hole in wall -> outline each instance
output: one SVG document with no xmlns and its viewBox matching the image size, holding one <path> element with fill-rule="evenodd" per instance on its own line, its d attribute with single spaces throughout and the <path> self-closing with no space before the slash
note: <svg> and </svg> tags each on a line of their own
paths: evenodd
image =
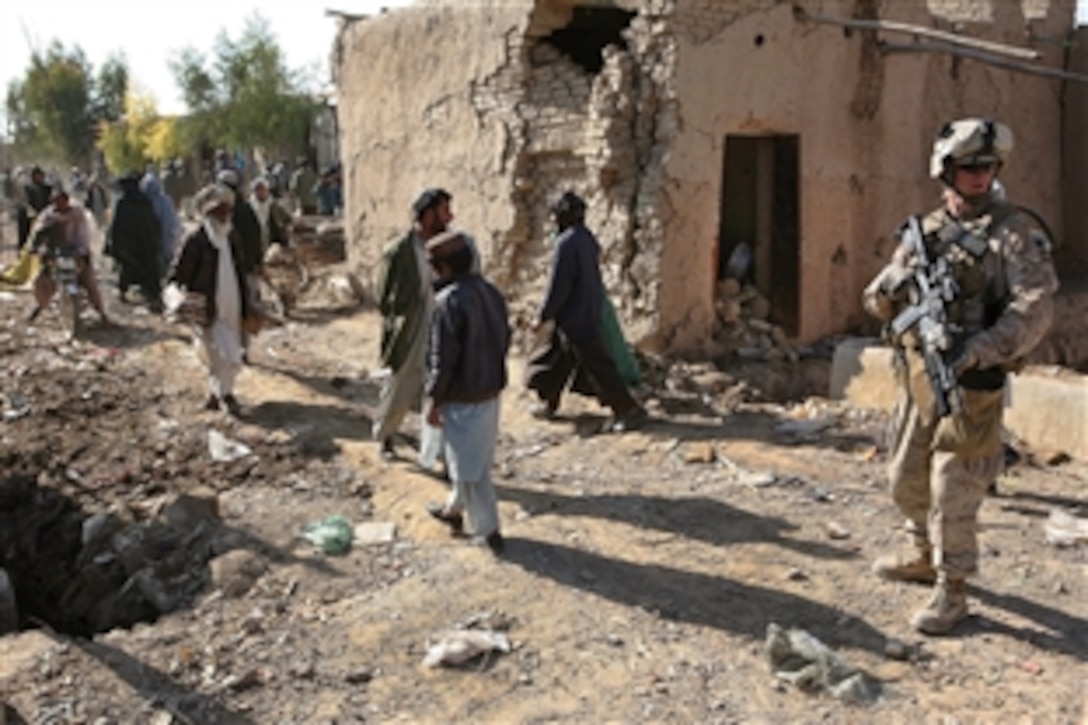
<svg viewBox="0 0 1088 725">
<path fill-rule="evenodd" d="M 614 45 L 626 48 L 627 44 L 622 34 L 638 13 L 617 8 L 575 6 L 570 22 L 565 26 L 544 37 L 543 41 L 554 47 L 587 71 L 594 74 L 599 73 L 603 66 L 603 50 L 610 45 Z"/>
<path fill-rule="evenodd" d="M 760 47 L 765 43 L 765 38 L 763 34 L 758 34 L 754 37 L 753 42 L 756 47 Z"/>
</svg>

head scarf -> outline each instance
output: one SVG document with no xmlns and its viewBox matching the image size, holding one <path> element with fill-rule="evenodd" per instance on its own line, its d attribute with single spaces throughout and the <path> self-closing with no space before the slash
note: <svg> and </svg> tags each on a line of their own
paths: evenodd
<svg viewBox="0 0 1088 725">
<path fill-rule="evenodd" d="M 207 216 L 215 209 L 224 204 L 233 205 L 235 196 L 234 192 L 228 187 L 218 184 L 210 184 L 201 189 L 194 198 L 194 204 L 202 216 Z"/>
</svg>

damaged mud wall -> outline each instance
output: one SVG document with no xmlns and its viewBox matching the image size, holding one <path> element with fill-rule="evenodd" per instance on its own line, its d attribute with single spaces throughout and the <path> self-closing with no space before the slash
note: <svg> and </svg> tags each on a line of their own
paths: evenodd
<svg viewBox="0 0 1088 725">
<path fill-rule="evenodd" d="M 411 228 L 410 204 L 422 188 L 443 186 L 454 194 L 455 226 L 473 233 L 489 266 L 500 238 L 515 225 L 515 211 L 510 202 L 517 162 L 524 137 L 519 119 L 511 112 L 523 90 L 522 41 L 532 3 L 496 0 L 463 6 L 437 3 L 408 7 L 345 25 L 338 37 L 336 66 L 345 182 L 345 216 L 349 261 L 356 263 L 363 279 L 373 279 L 383 248 Z M 481 101 L 479 87 L 491 84 L 491 98 Z M 494 113 L 478 106 L 493 103 Z"/>
<path fill-rule="evenodd" d="M 661 228 L 656 218 L 666 137 L 660 135 L 663 90 L 671 70 L 671 54 L 662 49 L 660 16 L 639 13 L 640 6 L 671 3 L 547 0 L 519 3 L 497 1 L 470 5 L 435 2 L 348 25 L 339 37 L 338 79 L 346 175 L 346 213 L 351 256 L 372 280 L 382 247 L 407 229 L 409 201 L 425 185 L 443 185 L 454 194 L 455 225 L 477 236 L 486 270 L 510 295 L 514 316 L 524 320 L 533 315 L 546 279 L 553 231 L 547 210 L 549 199 L 568 188 L 585 196 L 590 206 L 589 222 L 602 242 L 602 265 L 607 285 L 637 339 L 656 328 Z M 441 49 L 458 47 L 458 63 Z"/>
<path fill-rule="evenodd" d="M 938 53 L 876 53 L 875 41 L 911 42 L 909 38 L 797 21 L 790 5 L 769 0 L 744 3 L 680 2 L 670 24 L 676 33 L 679 56 L 675 88 L 680 129 L 666 159 L 667 197 L 661 205 L 665 239 L 660 312 L 668 348 L 701 347 L 721 325 L 713 305 L 726 248 L 718 224 L 731 193 L 723 188 L 729 165 L 726 139 L 783 147 L 796 142 L 797 227 L 793 251 L 782 251 L 779 224 L 768 224 L 771 263 L 791 253 L 797 262 L 796 338 L 807 341 L 863 323 L 859 299 L 861 289 L 891 252 L 891 231 L 909 214 L 937 205 L 940 187 L 927 177 L 931 140 L 944 120 L 969 115 L 992 115 L 1012 125 L 1018 146 L 1002 176 L 1014 198 L 1033 207 L 1060 225 L 1059 137 L 1061 82 L 1015 73 Z M 879 18 L 935 27 L 1011 44 L 1025 45 L 1029 24 L 1019 3 L 955 2 L 904 3 L 872 0 L 827 0 L 800 3 L 808 13 L 844 18 Z M 1038 37 L 1065 37 L 1072 23 L 1072 2 L 1054 0 L 1042 16 L 1035 5 L 1029 28 Z M 765 205 L 754 204 L 753 215 L 781 219 L 774 211 L 787 189 L 770 187 Z M 1038 42 L 1042 66 L 1063 67 L 1061 46 Z M 938 13 L 951 8 L 961 11 L 985 4 L 987 20 L 976 22 Z M 760 249 L 755 244 L 755 276 L 759 276 Z M 780 176 L 781 163 L 765 164 Z M 773 302 L 776 290 L 762 290 Z"/>
<path fill-rule="evenodd" d="M 749 345 L 753 340 L 733 340 L 720 295 L 733 253 L 745 246 L 751 253 L 741 288 L 768 316 L 759 320 L 758 345 L 794 345 L 867 324 L 859 303 L 860 291 L 891 252 L 892 232 L 906 215 L 936 206 L 940 187 L 927 176 L 932 137 L 945 120 L 970 115 L 994 115 L 1013 126 L 1018 146 L 1002 175 L 1013 199 L 1039 210 L 1061 234 L 1061 81 L 1019 74 L 941 53 L 886 52 L 887 42 L 910 43 L 909 37 L 800 21 L 792 4 L 769 0 L 491 0 L 469 3 L 432 0 L 345 26 L 337 43 L 349 256 L 371 280 L 383 247 L 409 227 L 408 205 L 421 188 L 439 184 L 454 193 L 455 225 L 476 235 L 488 274 L 510 295 L 512 312 L 522 322 L 533 314 L 546 278 L 551 234 L 546 202 L 568 187 L 587 197 L 590 225 L 601 239 L 603 276 L 631 337 L 645 349 L 722 354 L 726 345 Z M 1073 0 L 1006 2 L 943 0 L 909 3 L 886 0 L 803 0 L 805 12 L 827 16 L 908 22 L 1016 45 L 1032 45 L 1031 38 L 1065 38 L 1072 26 Z M 1047 67 L 1064 67 L 1061 44 L 1035 41 Z"/>
<path fill-rule="evenodd" d="M 672 70 L 661 44 L 669 39 L 652 7 L 661 3 L 602 3 L 538 2 L 527 34 L 529 45 L 526 94 L 518 110 L 524 122 L 527 141 L 516 181 L 515 204 L 525 222 L 521 229 L 507 235 L 504 246 L 512 262 L 502 269 L 520 295 L 514 309 L 531 316 L 547 276 L 548 243 L 553 231 L 547 211 L 548 202 L 564 189 L 572 189 L 585 197 L 589 206 L 587 222 L 602 244 L 601 264 L 604 280 L 632 338 L 641 339 L 654 332 L 658 324 L 657 296 L 661 247 L 660 224 L 656 222 L 661 185 L 660 161 L 669 140 L 655 134 L 665 111 L 663 101 Z"/>
</svg>

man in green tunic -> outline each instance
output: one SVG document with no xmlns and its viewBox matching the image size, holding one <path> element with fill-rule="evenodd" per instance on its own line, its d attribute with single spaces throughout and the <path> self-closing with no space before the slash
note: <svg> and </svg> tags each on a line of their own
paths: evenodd
<svg viewBox="0 0 1088 725">
<path fill-rule="evenodd" d="M 409 409 L 418 407 L 421 400 L 425 374 L 427 338 L 433 306 L 433 280 L 425 249 L 426 241 L 445 231 L 453 217 L 450 207 L 451 195 L 443 189 L 434 188 L 423 191 L 412 205 L 415 224 L 408 234 L 385 251 L 377 292 L 383 322 L 380 354 L 382 366 L 391 372 L 384 382 L 372 429 L 373 438 L 380 443 L 382 457 L 388 461 L 395 457 L 393 438 Z"/>
</svg>

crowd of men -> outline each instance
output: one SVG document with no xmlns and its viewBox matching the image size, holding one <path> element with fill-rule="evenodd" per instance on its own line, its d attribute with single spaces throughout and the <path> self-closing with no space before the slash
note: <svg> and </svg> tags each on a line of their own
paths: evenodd
<svg viewBox="0 0 1088 725">
<path fill-rule="evenodd" d="M 1013 147 L 1012 131 L 996 121 L 971 118 L 947 124 L 934 141 L 930 174 L 942 187 L 942 205 L 924 218 L 903 224 L 892 260 L 864 291 L 864 307 L 885 323 L 896 353 L 902 399 L 894 417 L 889 470 L 894 501 L 905 516 L 915 549 L 909 557 L 879 557 L 873 571 L 882 578 L 934 585 L 933 599 L 910 619 L 916 630 L 928 634 L 948 633 L 967 615 L 966 580 L 977 568 L 977 510 L 1002 467 L 1001 421 L 1007 374 L 1016 370 L 1049 328 L 1057 279 L 1051 259 L 1051 241 L 1035 216 L 1007 202 L 996 178 Z M 428 469 L 439 456 L 451 487 L 447 500 L 429 504 L 426 511 L 452 531 L 500 553 L 504 547 L 491 472 L 499 426 L 499 397 L 508 384 L 506 359 L 512 337 L 503 293 L 484 278 L 480 251 L 469 233 L 453 229 L 452 193 L 429 187 L 411 204 L 412 227 L 385 251 L 376 293 L 383 324 L 379 359 L 387 370 L 371 432 L 383 460 L 398 459 L 395 443 L 410 409 L 421 410 L 420 450 L 413 455 Z M 267 245 L 284 242 L 285 216 L 269 200 L 279 184 L 316 190 L 309 167 L 301 166 L 288 178 L 282 170 L 253 182 L 248 201 L 237 169 L 223 168 L 193 198 L 199 225 L 173 254 L 177 230 L 156 180 L 125 178 L 111 228 L 112 255 L 122 264 L 122 279 L 139 284 L 150 299 L 158 299 L 158 278 L 144 272 L 174 258 L 167 280 L 194 311 L 198 343 L 209 377 L 208 409 L 240 410 L 232 385 L 243 363 L 255 284 Z M 556 418 L 565 389 L 592 396 L 613 412 L 605 430 L 622 433 L 646 425 L 649 417 L 626 383 L 603 331 L 610 305 L 600 275 L 600 244 L 586 224 L 587 202 L 571 190 L 560 190 L 549 206 L 555 230 L 549 280 L 533 326 L 543 341 L 529 359 L 524 385 L 537 397 L 530 412 L 544 421 Z M 35 173 L 26 191 L 26 206 L 42 216 L 65 214 L 58 195 Z M 295 194 L 302 212 L 335 203 L 315 195 Z M 126 245 L 136 237 L 147 237 L 139 256 Z"/>
</svg>

